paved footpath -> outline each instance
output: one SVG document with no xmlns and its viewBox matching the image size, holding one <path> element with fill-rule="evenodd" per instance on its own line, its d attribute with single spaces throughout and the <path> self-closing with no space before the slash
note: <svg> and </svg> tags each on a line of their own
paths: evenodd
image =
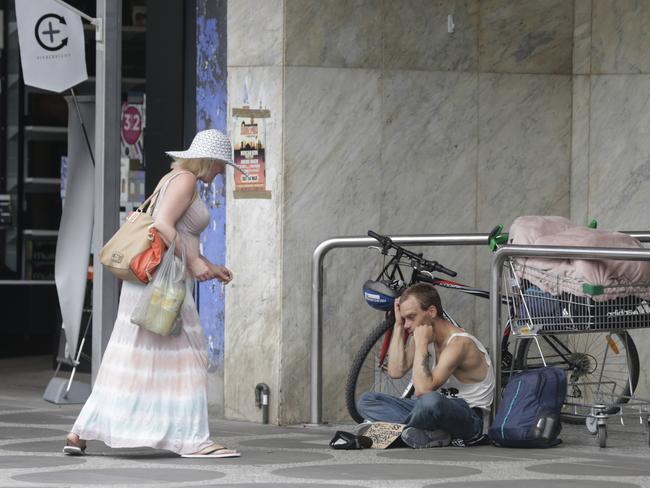
<svg viewBox="0 0 650 488">
<path fill-rule="evenodd" d="M 111 449 L 98 442 L 89 442 L 88 456 L 77 458 L 63 456 L 60 452 L 65 434 L 79 411 L 80 406 L 56 406 L 41 400 L 43 389 L 49 378 L 48 361 L 40 357 L 0 361 L 0 487 L 124 487 L 189 488 L 214 486 L 249 488 L 286 487 L 290 488 L 371 487 L 420 488 L 424 487 L 491 488 L 613 488 L 650 487 L 650 450 L 645 429 L 635 421 L 624 426 L 610 419 L 608 447 L 601 450 L 583 426 L 565 426 L 562 436 L 564 443 L 558 447 L 546 450 L 503 449 L 490 446 L 467 448 L 365 450 L 361 451 L 333 451 L 326 445 L 336 429 L 350 430 L 352 424 L 311 428 L 301 426 L 281 427 L 211 418 L 212 437 L 243 452 L 240 459 L 184 459 L 168 452 L 149 449 Z"/>
</svg>

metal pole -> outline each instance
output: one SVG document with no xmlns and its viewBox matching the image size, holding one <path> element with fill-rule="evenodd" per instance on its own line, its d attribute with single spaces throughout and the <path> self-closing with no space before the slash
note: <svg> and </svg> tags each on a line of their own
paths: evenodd
<svg viewBox="0 0 650 488">
<path fill-rule="evenodd" d="M 504 261 L 510 257 L 540 257 L 560 259 L 583 259 L 592 260 L 603 259 L 626 260 L 639 260 L 650 261 L 650 249 L 636 248 L 604 248 L 557 246 L 531 246 L 509 245 L 497 250 L 493 255 L 491 267 L 490 288 L 490 356 L 495 369 L 496 384 L 495 389 L 495 396 L 493 404 L 493 414 L 496 410 L 500 401 L 501 381 L 501 326 L 500 285 Z M 649 242 L 650 234 L 646 232 L 625 232 L 643 242 Z"/>
<path fill-rule="evenodd" d="M 118 295 L 117 280 L 99 264 L 97 256 L 100 249 L 118 228 L 119 220 L 120 103 L 121 99 L 121 0 L 96 0 L 97 15 L 104 30 L 103 34 L 96 39 L 96 88 L 95 151 L 95 201 L 93 254 L 94 252 L 92 362 L 93 381 L 96 376 L 102 357 L 110 336 L 117 311 Z"/>
<path fill-rule="evenodd" d="M 497 250 L 494 254 L 492 260 L 490 278 L 490 293 L 489 297 L 490 303 L 490 317 L 489 352 L 495 373 L 495 390 L 492 407 L 492 419 L 500 401 L 501 383 L 501 342 L 500 337 L 501 327 L 498 326 L 501 324 L 501 308 L 499 286 L 502 276 L 503 266 L 506 256 L 502 251 L 505 247 Z"/>
<path fill-rule="evenodd" d="M 95 166 L 95 162 L 94 153 L 93 149 L 90 143 L 86 128 L 79 107 L 77 98 L 75 92 L 72 87 L 70 90 L 76 111 L 82 130 L 89 152 L 93 166 Z"/>
<path fill-rule="evenodd" d="M 312 330 L 311 353 L 311 424 L 318 424 L 322 423 L 322 393 L 321 389 L 322 379 L 322 304 L 323 262 L 325 257 L 330 250 L 338 248 L 355 248 L 379 245 L 375 239 L 368 237 L 340 237 L 326 240 L 317 246 L 312 256 Z M 392 241 L 399 245 L 410 246 L 486 245 L 489 234 L 451 234 L 431 235 L 391 236 Z"/>
</svg>

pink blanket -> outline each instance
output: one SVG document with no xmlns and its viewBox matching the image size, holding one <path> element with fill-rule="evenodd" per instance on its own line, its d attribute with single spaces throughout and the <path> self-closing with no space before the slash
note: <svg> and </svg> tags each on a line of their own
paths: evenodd
<svg viewBox="0 0 650 488">
<path fill-rule="evenodd" d="M 595 301 L 604 301 L 623 296 L 633 295 L 648 299 L 650 295 L 646 288 L 650 283 L 650 262 L 644 261 L 598 260 L 524 258 L 517 260 L 516 267 L 517 274 L 547 292 L 556 295 L 565 292 L 580 296 L 589 295 L 583 291 L 583 284 L 598 285 L 605 286 L 603 294 L 592 296 Z M 597 230 L 575 225 L 563 217 L 524 216 L 516 219 L 510 228 L 509 239 L 510 244 L 534 245 L 629 248 L 642 248 L 641 243 L 628 235 L 617 232 Z"/>
</svg>

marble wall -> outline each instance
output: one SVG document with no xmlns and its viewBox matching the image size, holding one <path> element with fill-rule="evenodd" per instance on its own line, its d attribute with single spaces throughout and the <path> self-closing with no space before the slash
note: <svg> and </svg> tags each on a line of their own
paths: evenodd
<svg viewBox="0 0 650 488">
<path fill-rule="evenodd" d="M 269 421 L 279 423 L 278 407 L 279 403 L 281 359 L 280 348 L 282 317 L 282 245 L 283 131 L 283 71 L 282 67 L 283 1 L 268 0 L 262 1 L 240 0 L 228 2 L 228 127 L 232 134 L 231 108 L 242 106 L 247 97 L 251 107 L 261 106 L 270 110 L 271 116 L 267 121 L 267 187 L 271 192 L 271 199 L 234 199 L 232 191 L 228 191 L 226 208 L 227 264 L 234 274 L 233 282 L 227 287 L 226 308 L 224 403 L 226 417 L 261 421 L 263 412 L 255 406 L 255 385 L 266 382 L 270 389 Z M 228 169 L 228 185 L 232 185 L 232 172 Z M 251 26 L 255 26 L 256 37 L 250 34 Z"/>
<path fill-rule="evenodd" d="M 648 230 L 650 222 L 645 211 L 646 205 L 645 198 L 650 192 L 650 38 L 647 26 L 650 21 L 650 3 L 643 0 L 618 1 L 614 0 L 576 0 L 573 92 L 574 102 L 572 175 L 571 194 L 571 215 L 573 219 L 596 218 L 601 228 L 627 230 Z M 650 393 L 650 381 L 646 366 L 650 360 L 650 337 L 646 329 L 633 332 L 640 358 L 641 372 L 637 393 L 644 398 Z"/>
<path fill-rule="evenodd" d="M 391 234 L 485 232 L 498 223 L 508 224 L 519 212 L 569 214 L 570 204 L 573 4 L 564 0 L 541 2 L 477 1 L 348 1 L 286 0 L 285 75 L 283 278 L 284 298 L 281 383 L 292 388 L 283 388 L 281 421 L 291 423 L 309 418 L 309 378 L 310 260 L 314 247 L 323 240 L 336 235 L 365 235 L 368 229 Z M 377 268 L 377 260 L 370 250 L 334 250 L 325 263 L 325 280 L 323 380 L 324 418 L 332 420 L 347 417 L 343 401 L 345 377 L 355 350 L 382 316 L 367 309 L 362 300 L 361 285 Z M 489 253 L 469 248 L 422 248 L 425 253 L 457 270 L 464 281 L 487 283 Z M 445 294 L 446 306 L 477 335 L 487 337 L 487 320 L 472 298 Z M 448 31 L 449 14 L 454 25 L 453 32 Z"/>
<path fill-rule="evenodd" d="M 641 210 L 643 192 L 650 186 L 648 163 L 648 46 L 642 20 L 648 9 L 646 1 L 586 0 L 352 0 L 241 0 L 229 2 L 229 73 L 232 99 L 245 72 L 258 82 L 271 83 L 277 146 L 270 165 L 275 170 L 273 202 L 239 202 L 229 215 L 235 220 L 229 230 L 229 256 L 244 268 L 267 256 L 262 265 L 268 287 L 258 282 L 228 295 L 229 320 L 240 321 L 237 335 L 227 326 L 226 361 L 235 368 L 241 355 L 273 376 L 273 420 L 283 424 L 309 420 L 311 256 L 318 242 L 337 235 L 365 235 L 368 229 L 390 234 L 486 232 L 499 222 L 508 227 L 516 215 L 555 213 L 583 222 L 596 216 L 604 227 L 646 227 Z M 364 304 L 360 286 L 379 269 L 378 257 L 367 249 L 333 250 L 325 261 L 323 392 L 325 420 L 346 419 L 343 395 L 346 373 L 357 347 L 382 317 Z M 458 270 L 461 280 L 487 287 L 490 253 L 482 248 L 422 248 L 424 253 Z M 485 341 L 488 333 L 487 304 L 445 293 L 445 303 L 472 332 Z M 257 380 L 241 369 L 226 374 L 226 391 L 235 394 L 229 414 L 254 419 L 258 412 L 240 406 Z M 261 228 L 251 224 L 248 216 L 263 213 Z M 266 290 L 269 301 L 249 300 Z M 250 35 L 248 24 L 259 26 L 259 35 Z M 243 385 L 241 395 L 227 386 Z"/>
</svg>

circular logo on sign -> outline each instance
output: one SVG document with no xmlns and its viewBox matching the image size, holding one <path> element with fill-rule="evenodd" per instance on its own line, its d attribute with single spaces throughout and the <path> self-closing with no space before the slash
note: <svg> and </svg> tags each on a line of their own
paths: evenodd
<svg viewBox="0 0 650 488">
<path fill-rule="evenodd" d="M 35 35 L 37 43 L 44 49 L 50 51 L 56 51 L 61 49 L 68 44 L 68 37 L 64 37 L 67 27 L 65 17 L 50 13 L 40 17 L 35 26 Z"/>
<path fill-rule="evenodd" d="M 135 144 L 138 140 L 142 132 L 142 116 L 139 109 L 133 106 L 127 106 L 122 114 L 122 136 L 125 142 L 130 145 Z"/>
</svg>

